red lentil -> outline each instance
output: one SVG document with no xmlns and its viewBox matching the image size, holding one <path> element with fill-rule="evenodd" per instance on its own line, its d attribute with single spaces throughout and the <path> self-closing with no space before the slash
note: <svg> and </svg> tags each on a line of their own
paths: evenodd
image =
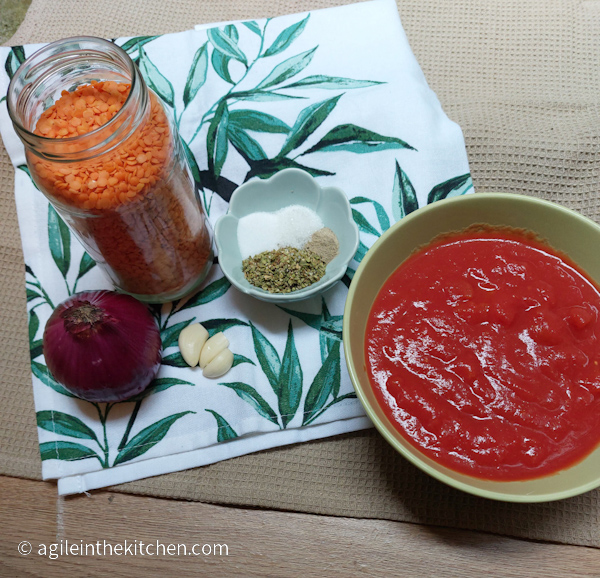
<svg viewBox="0 0 600 578">
<path fill-rule="evenodd" d="M 148 117 L 127 140 L 111 151 L 86 161 L 53 162 L 28 154 L 28 163 L 36 183 L 55 200 L 69 208 L 69 223 L 92 249 L 92 256 L 98 261 L 107 265 L 109 274 L 116 285 L 128 292 L 140 295 L 170 294 L 192 284 L 206 268 L 211 254 L 211 241 L 202 210 L 198 211 L 190 204 L 197 202 L 192 182 L 186 170 L 174 153 L 176 142 L 162 105 L 150 91 L 150 103 Z M 34 133 L 42 136 L 55 139 L 76 137 L 90 133 L 110 121 L 125 104 L 131 85 L 124 83 L 94 81 L 71 92 L 63 91 L 60 98 L 39 117 Z"/>
</svg>

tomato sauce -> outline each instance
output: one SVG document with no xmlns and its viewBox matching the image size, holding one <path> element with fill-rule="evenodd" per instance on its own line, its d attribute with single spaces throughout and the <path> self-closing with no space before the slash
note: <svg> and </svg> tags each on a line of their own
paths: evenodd
<svg viewBox="0 0 600 578">
<path fill-rule="evenodd" d="M 442 237 L 411 255 L 387 280 L 375 299 L 367 324 L 365 351 L 370 381 L 381 407 L 403 437 L 437 462 L 459 472 L 481 478 L 506 481 L 523 480 L 553 474 L 581 460 L 600 444 L 600 289 L 570 260 L 529 234 L 508 229 L 478 227 Z"/>
</svg>

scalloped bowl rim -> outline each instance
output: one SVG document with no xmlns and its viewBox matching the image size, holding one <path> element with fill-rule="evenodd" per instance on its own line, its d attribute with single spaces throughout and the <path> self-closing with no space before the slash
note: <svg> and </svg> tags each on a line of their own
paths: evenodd
<svg viewBox="0 0 600 578">
<path fill-rule="evenodd" d="M 348 198 L 341 188 L 334 186 L 321 186 L 308 172 L 294 168 L 280 170 L 268 179 L 260 180 L 251 180 L 241 185 L 232 193 L 227 213 L 218 218 L 215 224 L 215 239 L 219 256 L 219 263 L 224 275 L 239 291 L 263 301 L 270 302 L 289 302 L 307 299 L 328 289 L 343 277 L 350 262 L 358 249 L 359 241 L 359 233 L 358 228 L 352 217 L 351 207 Z M 303 205 L 314 210 L 322 218 L 318 211 L 319 205 L 328 195 L 330 200 L 334 198 L 338 208 L 343 209 L 343 213 L 339 220 L 347 223 L 348 229 L 353 231 L 354 238 L 351 244 L 343 249 L 340 242 L 340 254 L 332 262 L 336 264 L 331 271 L 327 271 L 324 277 L 308 287 L 289 293 L 271 293 L 254 287 L 244 280 L 241 284 L 234 276 L 227 258 L 223 264 L 221 259 L 224 249 L 221 235 L 228 222 L 235 222 L 235 231 L 240 218 L 252 213 L 262 211 L 260 208 L 253 211 L 240 210 L 239 206 L 248 191 L 264 189 L 268 190 L 278 185 L 283 187 L 290 179 L 298 179 L 310 187 L 316 187 L 318 194 L 316 207 L 309 204 Z M 301 203 L 285 202 L 277 208 L 283 208 L 292 204 L 303 204 Z M 296 191 L 289 192 L 284 191 L 285 198 Z M 325 227 L 332 225 L 324 222 Z"/>
<path fill-rule="evenodd" d="M 455 472 L 437 463 L 404 440 L 370 394 L 372 387 L 367 377 L 365 384 L 366 369 L 360 370 L 364 363 L 364 356 L 355 361 L 351 350 L 358 346 L 352 342 L 353 318 L 356 295 L 367 278 L 371 265 L 378 257 L 378 251 L 409 226 L 415 227 L 418 221 L 427 219 L 429 213 L 446 209 L 457 209 L 462 204 L 484 203 L 489 199 L 506 203 L 519 203 L 533 210 L 540 209 L 555 213 L 557 219 L 564 217 L 571 221 L 571 227 L 585 226 L 590 235 L 600 241 L 600 226 L 577 212 L 552 202 L 524 195 L 505 193 L 482 192 L 446 199 L 426 206 L 415 211 L 394 224 L 377 240 L 362 260 L 353 278 L 346 301 L 343 320 L 343 341 L 345 358 L 352 383 L 359 399 L 369 418 L 388 443 L 415 466 L 436 479 L 452 487 L 480 497 L 501 501 L 520 503 L 548 502 L 572 497 L 594 489 L 600 486 L 600 445 L 585 458 L 567 469 L 548 476 L 519 482 L 506 482 L 480 479 Z M 550 489 L 537 492 L 530 490 L 536 485 L 551 485 L 561 474 L 574 476 L 574 470 L 589 461 L 587 470 L 599 471 L 589 481 L 581 483 L 576 481 L 566 488 L 554 491 Z M 596 282 L 600 284 L 600 265 L 596 265 L 594 275 L 584 268 Z M 380 289 L 387 276 L 377 285 L 376 294 Z M 392 271 L 402 263 L 404 258 L 392 266 Z M 364 334 L 361 343 L 364 352 Z M 450 226 L 446 231 L 457 230 Z M 437 230 L 427 240 L 437 235 Z M 415 248 L 427 241 L 415 244 Z M 494 224 L 514 225 L 499 222 Z M 519 487 L 527 491 L 519 492 Z M 566 252 L 562 247 L 555 247 Z"/>
</svg>

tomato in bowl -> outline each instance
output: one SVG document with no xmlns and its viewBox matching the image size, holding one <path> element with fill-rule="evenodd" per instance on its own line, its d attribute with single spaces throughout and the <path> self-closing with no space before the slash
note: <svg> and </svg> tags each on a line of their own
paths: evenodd
<svg viewBox="0 0 600 578">
<path fill-rule="evenodd" d="M 499 500 L 529 502 L 554 500 L 575 495 L 600 486 L 600 379 L 597 365 L 600 357 L 598 322 L 600 263 L 593 249 L 600 240 L 600 227 L 581 215 L 552 203 L 522 196 L 490 193 L 447 199 L 418 210 L 394 225 L 368 252 L 355 276 L 349 292 L 344 317 L 344 347 L 350 375 L 365 410 L 384 437 L 406 458 L 439 480 L 470 493 Z M 581 288 L 569 292 L 564 269 L 549 273 L 557 262 L 577 273 L 590 294 L 581 295 Z M 547 255 L 546 269 L 540 264 Z"/>
</svg>

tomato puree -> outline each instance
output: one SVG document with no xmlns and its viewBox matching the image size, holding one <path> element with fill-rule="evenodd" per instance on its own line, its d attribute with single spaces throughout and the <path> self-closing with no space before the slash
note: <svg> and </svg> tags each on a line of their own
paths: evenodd
<svg viewBox="0 0 600 578">
<path fill-rule="evenodd" d="M 600 444 L 600 289 L 572 262 L 529 234 L 509 229 L 479 227 L 442 237 L 414 253 L 388 278 L 374 301 L 367 325 L 365 351 L 369 376 L 377 399 L 392 423 L 407 441 L 439 463 L 461 473 L 487 479 L 508 481 L 530 479 L 555 473 L 581 460 Z"/>
</svg>

